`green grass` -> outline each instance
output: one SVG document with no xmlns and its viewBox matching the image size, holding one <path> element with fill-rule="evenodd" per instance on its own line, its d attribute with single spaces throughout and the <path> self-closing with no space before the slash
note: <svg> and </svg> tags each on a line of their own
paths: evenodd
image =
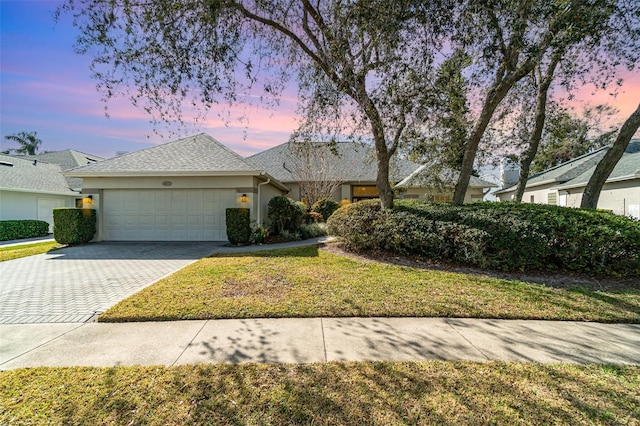
<svg viewBox="0 0 640 426">
<path fill-rule="evenodd" d="M 52 250 L 62 247 L 62 245 L 56 242 L 41 242 L 43 243 L 28 244 L 5 247 L 0 247 L 0 262 L 34 255 L 39 254 L 46 253 Z"/>
<path fill-rule="evenodd" d="M 640 323 L 640 287 L 613 291 L 595 291 L 583 288 L 557 288 L 517 281 L 467 274 L 412 268 L 357 260 L 320 251 L 314 247 L 294 249 L 205 258 L 147 288 L 116 305 L 100 316 L 99 321 L 139 321 L 222 318 L 374 316 L 459 317 L 566 320 Z"/>
<path fill-rule="evenodd" d="M 378 362 L 293 365 L 206 365 L 167 367 L 59 368 L 19 369 L 0 373 L 0 424 L 114 424 L 179 425 L 200 424 L 223 425 L 276 425 L 299 424 L 330 425 L 393 425 L 408 424 L 469 425 L 533 425 L 640 424 L 640 367 L 549 365 L 494 362 L 485 363 L 429 361 L 400 363 Z"/>
</svg>

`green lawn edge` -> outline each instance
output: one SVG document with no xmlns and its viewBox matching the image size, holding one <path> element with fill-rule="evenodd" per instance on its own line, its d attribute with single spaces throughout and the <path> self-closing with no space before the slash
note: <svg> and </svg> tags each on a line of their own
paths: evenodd
<svg viewBox="0 0 640 426">
<path fill-rule="evenodd" d="M 46 253 L 63 247 L 64 246 L 56 242 L 42 242 L 40 243 L 24 244 L 13 246 L 0 247 L 0 262 Z"/>
<path fill-rule="evenodd" d="M 551 320 L 640 323 L 640 287 L 617 290 L 591 290 L 585 287 L 562 288 L 474 274 L 414 268 L 359 260 L 325 252 L 315 247 L 300 248 L 214 256 L 200 260 L 115 305 L 99 317 L 100 322 L 157 321 L 218 319 L 322 317 L 436 317 Z"/>
</svg>

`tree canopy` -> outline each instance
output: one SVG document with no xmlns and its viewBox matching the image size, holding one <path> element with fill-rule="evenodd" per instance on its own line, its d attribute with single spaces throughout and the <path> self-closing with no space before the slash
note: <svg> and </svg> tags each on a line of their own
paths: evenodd
<svg viewBox="0 0 640 426">
<path fill-rule="evenodd" d="M 15 134 L 6 135 L 4 138 L 7 140 L 15 142 L 21 146 L 19 148 L 9 149 L 8 152 L 15 152 L 16 154 L 31 155 L 35 155 L 43 141 L 37 137 L 37 132 L 19 132 Z"/>
</svg>

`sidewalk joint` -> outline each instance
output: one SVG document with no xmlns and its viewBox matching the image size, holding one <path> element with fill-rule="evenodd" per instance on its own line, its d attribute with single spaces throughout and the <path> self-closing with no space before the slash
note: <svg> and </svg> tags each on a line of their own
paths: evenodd
<svg viewBox="0 0 640 426">
<path fill-rule="evenodd" d="M 171 366 L 175 366 L 176 364 L 186 351 L 192 344 L 195 340 L 196 338 L 201 332 L 210 320 L 205 320 L 199 330 L 194 334 L 192 338 L 187 344 L 175 360 L 171 365 Z"/>
</svg>

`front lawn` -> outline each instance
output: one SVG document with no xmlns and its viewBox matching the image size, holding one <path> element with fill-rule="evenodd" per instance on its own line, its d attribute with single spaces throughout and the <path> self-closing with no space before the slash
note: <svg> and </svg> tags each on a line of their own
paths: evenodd
<svg viewBox="0 0 640 426">
<path fill-rule="evenodd" d="M 40 243 L 19 245 L 17 246 L 0 247 L 0 262 L 34 255 L 39 254 L 46 253 L 52 250 L 62 247 L 62 245 L 54 241 L 55 242 L 44 242 Z"/>
<path fill-rule="evenodd" d="M 0 372 L 0 424 L 120 424 L 176 425 L 195 424 L 230 425 L 280 425 L 303 424 L 326 425 L 398 425 L 402 424 L 475 425 L 556 425 L 611 424 L 628 425 L 640 423 L 640 367 L 549 365 L 495 362 L 485 363 L 428 361 L 399 363 L 381 362 L 292 365 L 206 365 L 166 367 L 64 368 L 24 369 Z"/>
<path fill-rule="evenodd" d="M 407 267 L 358 260 L 325 252 L 314 246 L 289 250 L 271 251 L 205 258 L 164 279 L 116 305 L 100 316 L 99 320 L 112 322 L 225 318 L 378 316 L 385 317 L 456 317 L 565 320 L 640 323 L 640 287 L 605 291 L 582 288 L 561 288 L 478 275 Z"/>
</svg>

